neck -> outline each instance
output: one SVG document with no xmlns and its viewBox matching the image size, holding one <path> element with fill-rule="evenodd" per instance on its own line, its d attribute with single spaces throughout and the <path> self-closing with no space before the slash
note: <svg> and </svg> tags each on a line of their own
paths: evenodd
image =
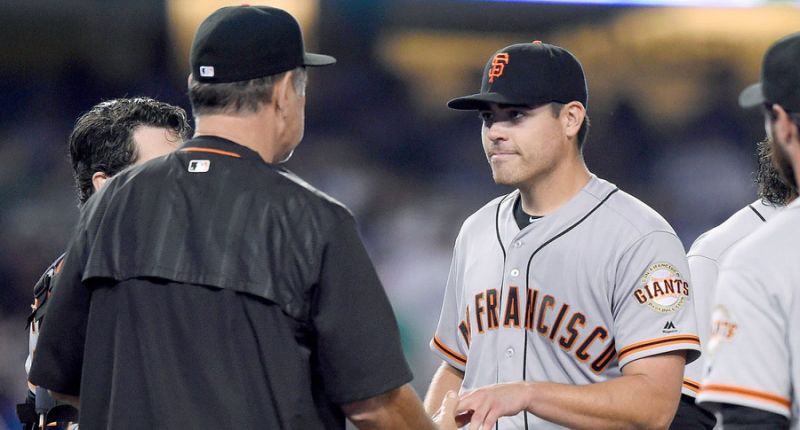
<svg viewBox="0 0 800 430">
<path fill-rule="evenodd" d="M 257 152 L 266 163 L 276 163 L 281 161 L 277 143 L 278 134 L 275 125 L 274 119 L 269 116 L 268 109 L 263 109 L 257 113 L 236 116 L 221 114 L 204 115 L 195 117 L 195 137 L 204 136 L 217 136 L 234 142 Z"/>
<path fill-rule="evenodd" d="M 546 215 L 561 207 L 579 192 L 589 182 L 591 175 L 580 156 L 573 161 L 564 165 L 537 178 L 533 178 L 526 183 L 519 186 L 522 208 L 526 213 L 536 215 Z"/>
</svg>

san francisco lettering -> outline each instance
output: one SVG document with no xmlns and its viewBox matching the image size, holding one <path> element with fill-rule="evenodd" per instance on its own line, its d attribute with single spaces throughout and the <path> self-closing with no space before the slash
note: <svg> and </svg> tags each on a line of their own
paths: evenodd
<svg viewBox="0 0 800 430">
<path fill-rule="evenodd" d="M 501 327 L 510 328 L 523 328 L 544 338 L 557 345 L 564 351 L 571 354 L 580 362 L 589 363 L 592 371 L 598 374 L 603 372 L 616 356 L 614 342 L 608 330 L 603 326 L 585 327 L 588 318 L 579 311 L 573 311 L 568 303 L 560 303 L 553 295 L 540 293 L 537 289 L 526 289 L 524 297 L 520 298 L 520 287 L 510 285 L 501 307 L 498 289 L 489 289 L 475 294 L 473 303 L 474 315 L 470 316 L 470 305 L 466 306 L 464 318 L 459 325 L 459 331 L 468 347 L 472 340 L 473 326 L 478 334 Z M 590 351 L 595 344 L 605 346 L 597 356 L 592 356 Z M 679 287 L 673 283 L 670 288 Z"/>
</svg>

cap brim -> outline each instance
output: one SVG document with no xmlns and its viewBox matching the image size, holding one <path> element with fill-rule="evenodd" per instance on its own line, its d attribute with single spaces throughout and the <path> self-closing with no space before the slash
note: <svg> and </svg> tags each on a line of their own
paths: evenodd
<svg viewBox="0 0 800 430">
<path fill-rule="evenodd" d="M 766 100 L 763 94 L 762 85 L 760 82 L 749 86 L 740 93 L 739 98 L 739 105 L 744 108 L 751 108 L 763 104 Z"/>
<path fill-rule="evenodd" d="M 511 99 L 503 94 L 489 92 L 491 93 L 481 93 L 457 98 L 450 100 L 447 104 L 448 107 L 455 110 L 479 110 L 485 108 L 488 103 L 492 103 L 514 105 L 528 105 L 529 103 Z"/>
<path fill-rule="evenodd" d="M 336 63 L 336 59 L 331 56 L 321 54 L 309 53 L 304 53 L 304 66 L 314 67 L 325 66 L 330 65 Z"/>
</svg>

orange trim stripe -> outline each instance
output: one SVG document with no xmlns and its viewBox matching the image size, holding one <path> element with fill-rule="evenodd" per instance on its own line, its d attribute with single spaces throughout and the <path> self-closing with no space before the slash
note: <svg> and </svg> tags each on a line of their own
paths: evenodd
<svg viewBox="0 0 800 430">
<path fill-rule="evenodd" d="M 627 346 L 619 351 L 619 359 L 621 360 L 626 356 L 636 352 L 677 343 L 687 343 L 700 344 L 699 337 L 692 335 L 676 335 L 662 338 L 644 341 Z"/>
<path fill-rule="evenodd" d="M 64 259 L 61 259 L 54 268 L 54 274 L 56 274 L 60 273 L 64 263 Z"/>
<path fill-rule="evenodd" d="M 693 380 L 686 378 L 684 378 L 683 383 L 683 387 L 684 387 L 696 393 L 699 392 L 700 388 L 700 384 L 697 382 Z"/>
<path fill-rule="evenodd" d="M 190 147 L 186 147 L 181 149 L 180 151 L 185 152 L 203 152 L 210 153 L 238 158 L 241 158 L 241 155 L 237 154 L 237 153 L 209 148 Z"/>
<path fill-rule="evenodd" d="M 788 409 L 791 405 L 791 401 L 783 397 L 775 395 L 771 393 L 735 386 L 716 384 L 708 384 L 701 387 L 701 392 L 716 392 L 724 394 L 732 394 L 749 397 L 777 404 Z"/>
<path fill-rule="evenodd" d="M 449 357 L 465 366 L 467 361 L 465 357 L 450 349 L 435 336 L 434 335 L 433 340 L 434 345 L 443 353 Z"/>
</svg>

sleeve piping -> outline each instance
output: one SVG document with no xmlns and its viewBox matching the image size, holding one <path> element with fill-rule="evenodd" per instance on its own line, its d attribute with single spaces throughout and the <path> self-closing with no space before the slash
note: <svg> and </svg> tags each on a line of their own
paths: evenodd
<svg viewBox="0 0 800 430">
<path fill-rule="evenodd" d="M 682 386 L 686 389 L 690 391 L 696 396 L 699 392 L 701 387 L 700 383 L 689 378 L 684 378 Z"/>
<path fill-rule="evenodd" d="M 636 343 L 626 346 L 619 351 L 619 360 L 621 361 L 626 357 L 632 354 L 646 350 L 681 343 L 700 345 L 699 337 L 695 335 L 676 335 L 655 339 L 653 339 Z"/>
<path fill-rule="evenodd" d="M 436 349 L 447 357 L 453 360 L 462 366 L 466 366 L 467 359 L 464 355 L 459 354 L 447 346 L 435 336 L 434 336 L 432 340 L 432 344 Z"/>
<path fill-rule="evenodd" d="M 725 395 L 730 395 L 738 397 L 743 397 L 773 404 L 778 405 L 787 410 L 791 407 L 791 401 L 788 399 L 771 393 L 737 386 L 720 384 L 706 384 L 701 387 L 701 394 L 705 395 L 715 393 Z"/>
</svg>

